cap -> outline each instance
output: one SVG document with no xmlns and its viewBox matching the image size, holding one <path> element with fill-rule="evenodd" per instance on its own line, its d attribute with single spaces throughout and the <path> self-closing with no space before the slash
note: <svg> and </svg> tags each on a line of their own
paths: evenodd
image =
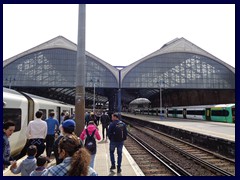
<svg viewBox="0 0 240 180">
<path fill-rule="evenodd" d="M 65 128 L 75 128 L 76 126 L 76 124 L 74 120 L 70 119 L 66 120 L 62 123 L 62 127 Z"/>
<path fill-rule="evenodd" d="M 117 118 L 119 117 L 118 113 L 112 113 L 114 114 L 111 114 Z"/>
</svg>

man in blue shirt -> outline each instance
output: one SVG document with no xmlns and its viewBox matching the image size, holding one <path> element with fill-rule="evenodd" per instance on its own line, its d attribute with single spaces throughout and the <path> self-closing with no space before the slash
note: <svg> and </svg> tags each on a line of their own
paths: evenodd
<svg viewBox="0 0 240 180">
<path fill-rule="evenodd" d="M 57 119 L 54 119 L 55 114 L 54 112 L 50 112 L 49 117 L 47 120 L 46 118 L 47 128 L 46 145 L 46 153 L 49 160 L 50 160 L 51 153 L 53 149 L 53 146 L 55 138 L 55 133 L 57 129 L 58 131 L 59 127 L 59 123 Z"/>
</svg>

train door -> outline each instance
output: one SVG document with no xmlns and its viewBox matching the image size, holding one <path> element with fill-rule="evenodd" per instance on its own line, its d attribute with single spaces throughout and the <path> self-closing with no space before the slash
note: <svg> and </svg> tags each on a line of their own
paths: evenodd
<svg viewBox="0 0 240 180">
<path fill-rule="evenodd" d="M 20 93 L 27 98 L 28 102 L 28 124 L 31 120 L 35 119 L 35 113 L 34 108 L 35 110 L 35 104 L 32 98 L 21 92 Z"/>
<path fill-rule="evenodd" d="M 183 108 L 183 118 L 186 119 L 186 117 L 187 113 L 186 108 Z"/>
<path fill-rule="evenodd" d="M 235 107 L 236 106 L 232 107 L 232 118 L 234 124 L 235 122 Z"/>
<path fill-rule="evenodd" d="M 206 120 L 211 121 L 211 108 L 206 108 L 205 114 L 206 118 Z"/>
<path fill-rule="evenodd" d="M 176 118 L 177 116 L 177 109 L 173 109 L 173 116 L 172 117 Z"/>
<path fill-rule="evenodd" d="M 60 124 L 60 119 L 61 107 L 57 106 L 56 113 L 56 118 L 59 122 Z"/>
</svg>

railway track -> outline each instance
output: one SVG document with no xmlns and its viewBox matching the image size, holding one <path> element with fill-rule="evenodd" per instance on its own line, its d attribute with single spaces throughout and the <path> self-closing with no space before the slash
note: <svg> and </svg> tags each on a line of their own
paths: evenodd
<svg viewBox="0 0 240 180">
<path fill-rule="evenodd" d="M 125 146 L 138 165 L 141 169 L 145 176 L 174 176 L 189 175 L 188 173 L 183 170 L 173 162 L 169 160 L 161 158 L 160 157 L 156 150 L 154 150 L 143 142 L 142 142 L 132 135 L 129 135 L 129 137 L 125 143 Z"/>
<path fill-rule="evenodd" d="M 132 127 L 130 128 L 129 132 L 145 145 L 154 149 L 160 153 L 165 157 L 174 162 L 188 173 L 183 175 L 202 176 L 235 176 L 235 161 L 203 149 L 186 142 L 182 141 L 159 132 L 153 129 L 144 127 L 138 124 L 131 124 Z"/>
</svg>

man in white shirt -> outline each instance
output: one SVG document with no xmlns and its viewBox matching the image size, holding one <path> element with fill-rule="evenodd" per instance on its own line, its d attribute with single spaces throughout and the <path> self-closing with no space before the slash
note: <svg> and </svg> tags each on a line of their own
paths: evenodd
<svg viewBox="0 0 240 180">
<path fill-rule="evenodd" d="M 29 122 L 26 133 L 29 145 L 33 145 L 37 146 L 37 153 L 36 158 L 42 154 L 44 152 L 45 148 L 44 139 L 46 138 L 47 132 L 47 123 L 41 119 L 43 112 L 41 111 L 37 111 L 35 115 L 36 117 L 36 119 Z"/>
</svg>

